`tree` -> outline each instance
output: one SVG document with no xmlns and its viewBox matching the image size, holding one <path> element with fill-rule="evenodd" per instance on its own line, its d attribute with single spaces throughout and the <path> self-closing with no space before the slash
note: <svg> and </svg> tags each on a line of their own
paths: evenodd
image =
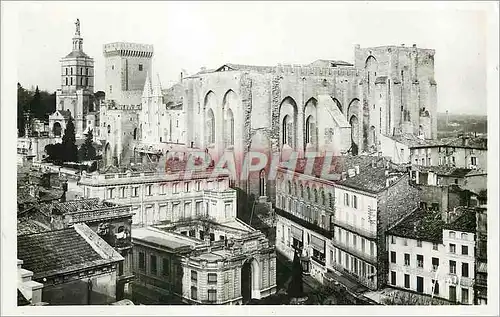
<svg viewBox="0 0 500 317">
<path fill-rule="evenodd" d="M 23 88 L 19 82 L 17 85 L 17 127 L 19 131 L 19 136 L 25 136 L 25 115 L 30 113 L 30 103 L 32 96 L 30 91 Z"/>
<path fill-rule="evenodd" d="M 292 264 L 291 276 L 291 280 L 288 286 L 288 293 L 290 297 L 294 298 L 298 298 L 304 295 L 303 289 L 302 268 L 300 261 L 299 251 L 295 250 L 294 254 L 294 258 Z"/>
<path fill-rule="evenodd" d="M 94 160 L 96 156 L 96 151 L 93 145 L 93 136 L 92 131 L 89 131 L 86 136 L 85 142 L 81 145 L 79 150 L 78 151 L 78 155 L 79 161 L 83 161 Z"/>
<path fill-rule="evenodd" d="M 42 107 L 40 92 L 38 86 L 36 86 L 36 88 L 32 99 L 31 99 L 29 107 L 30 107 L 30 111 L 33 115 L 35 118 L 42 119 L 43 117 L 44 110 Z"/>
<path fill-rule="evenodd" d="M 75 128 L 72 117 L 70 117 L 67 124 L 66 123 L 66 128 L 62 140 L 62 151 L 63 149 L 62 155 L 63 161 L 77 162 L 78 156 L 78 149 L 75 143 L 76 141 L 75 132 Z"/>
<path fill-rule="evenodd" d="M 63 146 L 60 142 L 55 144 L 49 144 L 45 146 L 45 151 L 47 154 L 47 161 L 55 163 L 57 165 L 61 165 L 64 160 L 63 150 Z"/>
</svg>

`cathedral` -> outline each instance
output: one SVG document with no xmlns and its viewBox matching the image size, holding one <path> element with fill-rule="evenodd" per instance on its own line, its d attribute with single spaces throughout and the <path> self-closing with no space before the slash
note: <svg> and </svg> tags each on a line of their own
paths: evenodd
<svg viewBox="0 0 500 317">
<path fill-rule="evenodd" d="M 95 115 L 97 106 L 94 102 L 94 60 L 83 51 L 83 39 L 80 32 L 80 22 L 78 18 L 75 24 L 75 33 L 72 42 L 73 49 L 70 53 L 60 60 L 61 66 L 61 88 L 56 91 L 56 110 L 53 114 L 49 116 L 49 126 L 51 137 L 61 137 L 70 117 L 74 120 L 75 127 L 75 131 L 77 138 L 83 138 L 87 130 L 92 129 L 96 121 Z"/>
</svg>

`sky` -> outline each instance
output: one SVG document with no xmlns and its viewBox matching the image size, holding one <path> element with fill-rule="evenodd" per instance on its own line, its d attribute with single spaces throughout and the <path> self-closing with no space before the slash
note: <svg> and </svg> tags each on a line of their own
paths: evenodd
<svg viewBox="0 0 500 317">
<path fill-rule="evenodd" d="M 176 83 L 183 68 L 190 74 L 197 72 L 202 67 L 215 68 L 229 62 L 254 65 L 307 64 L 317 59 L 335 59 L 354 62 L 354 45 L 359 43 L 363 47 L 403 44 L 435 49 L 435 76 L 438 86 L 438 112 L 487 114 L 486 85 L 488 21 L 487 9 L 492 10 L 491 3 L 487 6 L 469 3 L 415 2 L 408 3 L 386 2 L 161 2 L 134 2 L 130 1 L 112 2 L 79 2 L 75 1 L 57 2 L 22 2 L 9 3 L 9 9 L 18 16 L 17 62 L 18 80 L 25 87 L 35 86 L 53 92 L 59 87 L 60 64 L 59 60 L 71 51 L 76 18 L 80 19 L 85 52 L 95 59 L 95 90 L 104 90 L 104 59 L 102 51 L 103 44 L 120 41 L 154 44 L 153 70 L 159 73 L 164 89 Z"/>
</svg>

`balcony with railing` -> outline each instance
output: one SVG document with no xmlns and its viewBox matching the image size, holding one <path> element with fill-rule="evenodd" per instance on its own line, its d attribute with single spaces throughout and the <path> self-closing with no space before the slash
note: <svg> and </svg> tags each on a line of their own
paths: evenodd
<svg viewBox="0 0 500 317">
<path fill-rule="evenodd" d="M 363 260 L 373 265 L 377 265 L 377 257 L 375 253 L 375 251 L 373 254 L 369 254 L 360 250 L 356 247 L 352 246 L 340 241 L 334 238 L 332 239 L 334 246 L 354 256 Z"/>
<path fill-rule="evenodd" d="M 360 227 L 359 226 L 355 226 L 344 221 L 337 219 L 332 218 L 332 223 L 331 228 L 335 228 L 333 227 L 336 226 L 346 230 L 364 237 L 368 239 L 376 239 L 377 237 L 377 233 Z"/>
<path fill-rule="evenodd" d="M 317 223 L 311 222 L 301 218 L 286 211 L 278 208 L 275 209 L 276 214 L 285 218 L 305 228 L 321 235 L 329 239 L 331 239 L 333 236 L 331 231 L 318 225 Z"/>
</svg>

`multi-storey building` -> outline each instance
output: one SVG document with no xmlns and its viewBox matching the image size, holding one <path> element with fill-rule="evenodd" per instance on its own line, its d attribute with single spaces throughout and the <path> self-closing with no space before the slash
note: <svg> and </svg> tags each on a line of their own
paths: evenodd
<svg viewBox="0 0 500 317">
<path fill-rule="evenodd" d="M 49 117 L 49 129 L 52 136 L 60 136 L 70 115 L 74 120 L 75 128 L 75 133 L 77 137 L 82 137 L 86 127 L 88 113 L 95 111 L 93 95 L 94 89 L 94 60 L 83 51 L 83 39 L 80 32 L 80 22 L 78 18 L 76 22 L 75 34 L 72 40 L 73 44 L 73 49 L 68 55 L 61 59 L 61 88 L 56 91 L 56 112 Z"/>
<path fill-rule="evenodd" d="M 234 217 L 222 223 L 213 222 L 206 214 L 165 225 L 135 229 L 133 233 L 134 255 L 134 273 L 138 278 L 133 284 L 133 297 L 137 302 L 170 303 L 180 300 L 185 303 L 196 304 L 241 304 L 253 299 L 263 298 L 276 292 L 276 255 L 274 249 L 262 233 L 250 227 Z"/>
<path fill-rule="evenodd" d="M 406 217 L 389 230 L 387 234 L 387 240 L 389 265 L 388 284 L 394 287 L 448 300 L 453 303 L 470 304 L 474 303 L 474 294 L 473 290 L 475 266 L 475 210 L 461 207 L 456 209 L 456 215 L 446 222 L 441 220 L 442 216 L 440 212 L 417 209 L 410 215 Z"/>
<path fill-rule="evenodd" d="M 192 217 L 207 212 L 218 222 L 222 222 L 226 219 L 236 216 L 236 191 L 229 187 L 230 180 L 228 175 L 212 169 L 200 171 L 187 170 L 187 162 L 170 158 L 166 162 L 168 169 L 159 162 L 160 170 L 142 172 L 129 170 L 121 172 L 101 174 L 97 172 L 90 174 L 83 172 L 79 184 L 83 189 L 85 198 L 96 197 L 118 204 L 131 205 L 134 213 L 133 223 L 144 225 L 158 224 L 162 221 L 176 221 L 180 219 Z"/>
<path fill-rule="evenodd" d="M 454 138 L 449 138 L 438 140 L 424 142 L 423 144 L 411 146 L 411 163 L 416 165 L 431 166 L 450 166 L 454 167 L 487 171 L 487 138 L 476 138 L 468 136 L 461 136 Z"/>
<path fill-rule="evenodd" d="M 357 157 L 333 157 L 329 172 L 338 174 L 330 179 L 322 176 L 324 158 L 316 158 L 311 174 L 307 175 L 306 161 L 300 159 L 295 170 L 282 167 L 278 168 L 277 177 L 276 200 L 277 228 L 276 249 L 292 260 L 294 248 L 304 249 L 306 256 L 310 258 L 310 274 L 319 280 L 335 278 L 335 272 L 371 289 L 376 289 L 385 283 L 387 274 L 385 244 L 385 231 L 393 223 L 409 213 L 418 205 L 418 191 L 411 186 L 406 172 L 400 170 L 383 158 L 361 156 Z"/>
</svg>

